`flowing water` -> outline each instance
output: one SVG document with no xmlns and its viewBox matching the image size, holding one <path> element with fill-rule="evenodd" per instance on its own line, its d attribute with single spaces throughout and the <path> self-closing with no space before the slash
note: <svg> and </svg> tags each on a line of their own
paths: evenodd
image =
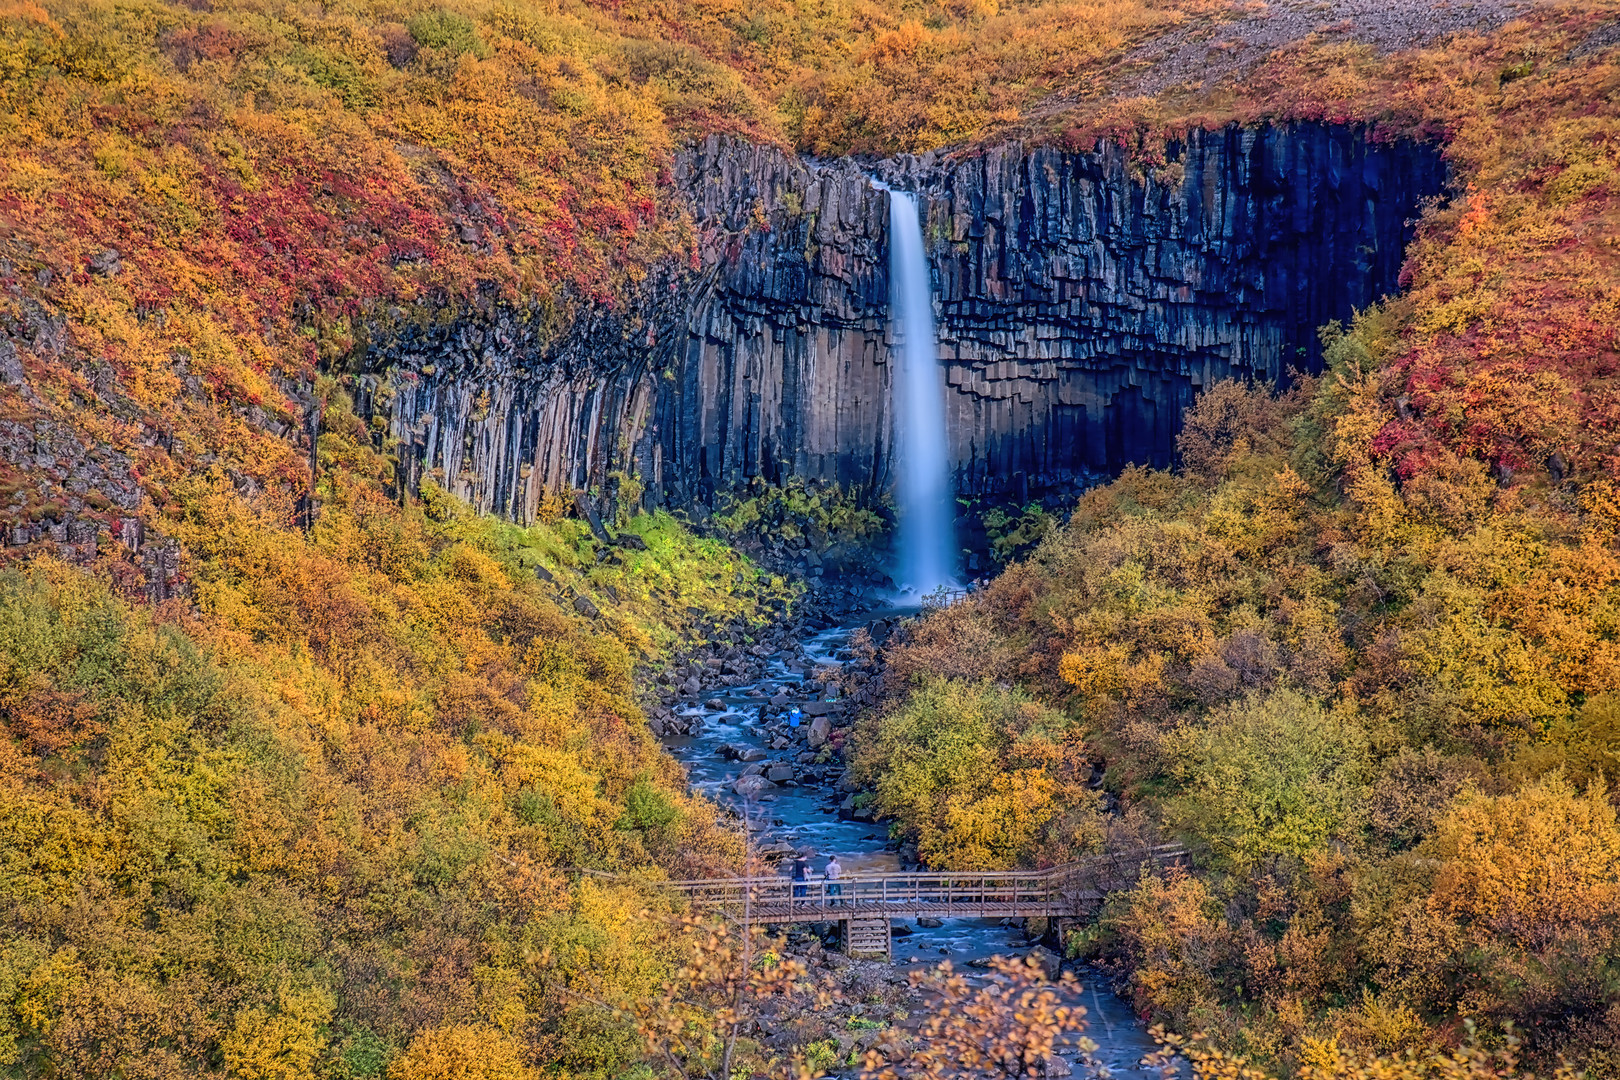
<svg viewBox="0 0 1620 1080">
<path fill-rule="evenodd" d="M 686 766 L 691 786 L 721 803 L 743 809 L 731 786 L 747 766 L 722 756 L 722 746 L 757 748 L 768 755 L 763 764 L 794 762 L 803 745 L 777 751 L 769 750 L 774 725 L 763 726 L 757 721 L 761 703 L 782 689 L 796 699 L 803 684 L 838 667 L 852 630 L 840 627 L 809 637 L 795 650 L 779 652 L 767 660 L 764 679 L 702 694 L 706 703 L 717 698 L 725 707 L 716 709 L 690 702 L 681 712 L 703 721 L 692 736 L 666 736 L 663 744 Z M 765 819 L 761 845 L 814 849 L 813 871 L 819 873 L 827 855 L 838 854 L 846 875 L 900 870 L 899 860 L 888 844 L 886 825 L 841 819 L 837 808 L 846 795 L 835 787 L 841 770 L 837 763 L 796 765 L 796 778 L 758 798 L 756 813 Z M 1022 955 L 1033 946 L 1018 928 L 1002 926 L 999 920 L 953 919 L 936 928 L 924 928 L 906 920 L 896 920 L 895 925 L 912 933 L 894 935 L 894 959 L 899 970 L 917 969 L 949 959 L 958 969 L 992 955 Z M 1137 1064 L 1155 1046 L 1127 1006 L 1087 971 L 1080 971 L 1080 1002 L 1088 1011 L 1088 1035 L 1101 1046 L 1097 1056 L 1116 1077 L 1156 1076 Z"/>
<path fill-rule="evenodd" d="M 945 411 L 945 391 L 935 335 L 930 278 L 916 200 L 912 195 L 889 189 L 891 320 L 900 345 L 894 404 L 899 445 L 898 522 L 899 563 L 896 577 L 901 586 L 920 596 L 955 582 L 954 507 L 950 483 Z"/>
</svg>

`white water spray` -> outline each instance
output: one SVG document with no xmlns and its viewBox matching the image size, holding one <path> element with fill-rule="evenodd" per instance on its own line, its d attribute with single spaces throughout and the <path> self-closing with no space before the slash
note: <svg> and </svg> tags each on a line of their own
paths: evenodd
<svg viewBox="0 0 1620 1080">
<path fill-rule="evenodd" d="M 898 578 L 902 587 L 924 594 L 954 583 L 954 515 L 950 485 L 942 374 L 937 353 L 929 276 L 917 206 L 913 196 L 890 189 L 889 194 L 891 315 L 901 342 L 896 417 L 900 449 Z"/>
</svg>

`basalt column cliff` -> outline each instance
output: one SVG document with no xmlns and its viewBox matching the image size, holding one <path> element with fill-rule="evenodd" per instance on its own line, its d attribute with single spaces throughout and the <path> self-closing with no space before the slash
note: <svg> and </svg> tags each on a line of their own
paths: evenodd
<svg viewBox="0 0 1620 1080">
<path fill-rule="evenodd" d="M 633 475 L 649 505 L 711 506 L 717 492 L 795 475 L 881 492 L 890 487 L 893 462 L 886 195 L 869 178 L 918 192 L 935 283 L 941 364 L 947 369 L 950 454 L 959 492 L 1021 499 L 1134 463 L 1167 465 L 1182 412 L 1203 386 L 1228 377 L 1275 379 L 1318 362 L 1317 328 L 1395 290 L 1404 247 L 1423 200 L 1441 192 L 1445 168 L 1435 147 L 1370 141 L 1362 130 L 1304 125 L 1194 133 L 1152 168 L 1107 143 L 1089 154 L 1008 146 L 966 159 L 904 158 L 875 163 L 798 161 L 778 151 L 715 138 L 680 157 L 675 176 L 701 234 L 702 266 L 653 276 L 633 311 L 595 314 L 544 345 L 517 319 L 462 323 L 385 340 L 370 352 L 372 410 L 387 417 L 410 482 L 428 473 L 481 508 L 525 520 L 546 490 L 593 487 Z"/>
</svg>

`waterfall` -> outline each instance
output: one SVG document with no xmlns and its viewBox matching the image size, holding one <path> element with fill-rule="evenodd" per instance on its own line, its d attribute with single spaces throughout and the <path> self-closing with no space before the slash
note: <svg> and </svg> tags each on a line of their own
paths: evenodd
<svg viewBox="0 0 1620 1080">
<path fill-rule="evenodd" d="M 930 279 L 915 197 L 892 189 L 888 191 L 890 235 L 890 314 L 900 344 L 895 413 L 899 446 L 898 523 L 899 561 L 897 577 L 901 586 L 922 595 L 954 582 L 955 553 L 953 497 L 950 484 L 945 418 L 945 393 L 935 338 Z"/>
</svg>

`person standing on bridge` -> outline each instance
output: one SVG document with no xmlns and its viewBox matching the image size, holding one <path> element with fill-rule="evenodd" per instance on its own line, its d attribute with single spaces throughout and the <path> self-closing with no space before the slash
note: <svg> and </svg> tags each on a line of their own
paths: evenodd
<svg viewBox="0 0 1620 1080">
<path fill-rule="evenodd" d="M 825 868 L 826 894 L 834 905 L 842 902 L 838 899 L 843 894 L 840 881 L 842 870 L 841 865 L 836 854 L 832 854 L 829 858 Z"/>
<path fill-rule="evenodd" d="M 792 888 L 792 897 L 799 898 L 807 897 L 807 885 L 809 866 L 808 857 L 810 853 L 801 852 L 795 856 L 792 871 L 792 879 L 795 883 Z"/>
</svg>

